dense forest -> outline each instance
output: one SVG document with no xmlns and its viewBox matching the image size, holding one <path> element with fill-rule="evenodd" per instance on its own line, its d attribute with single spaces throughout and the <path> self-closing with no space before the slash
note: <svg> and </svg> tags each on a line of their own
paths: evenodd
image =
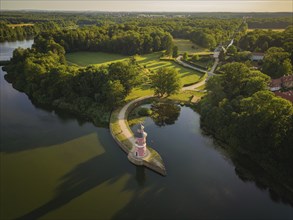
<svg viewBox="0 0 293 220">
<path fill-rule="evenodd" d="M 289 13 L 277 13 L 273 14 L 259 13 L 185 13 L 178 14 L 176 13 L 163 13 L 159 15 L 152 13 L 143 14 L 141 13 L 108 13 L 104 12 L 83 14 L 85 13 L 57 12 L 46 13 L 42 12 L 4 12 L 0 15 L 1 21 L 0 41 L 9 41 L 25 39 L 38 35 L 41 31 L 62 30 L 74 29 L 78 27 L 91 26 L 108 28 L 112 26 L 124 26 L 124 31 L 137 31 L 133 27 L 160 29 L 171 34 L 175 38 L 180 38 L 189 39 L 200 46 L 208 48 L 214 48 L 217 44 L 221 43 L 225 44 L 233 35 L 242 22 L 244 16 L 246 22 L 238 34 L 239 37 L 243 36 L 244 31 L 248 28 L 285 28 L 293 23 Z M 13 24 L 22 24 L 28 23 L 33 25 L 27 26 L 13 26 Z M 262 44 L 259 48 L 262 48 Z"/>
<path fill-rule="evenodd" d="M 230 62 L 241 62 L 246 63 L 249 67 L 253 66 L 251 60 L 253 52 L 259 52 L 264 53 L 264 57 L 262 61 L 258 61 L 258 65 L 263 73 L 267 74 L 272 78 L 278 78 L 284 75 L 292 74 L 293 54 L 293 26 L 289 25 L 284 31 L 260 30 L 255 30 L 235 39 L 235 44 L 228 48 L 227 53 L 228 56 L 226 60 L 224 56 L 220 57 L 223 63 Z"/>
<path fill-rule="evenodd" d="M 136 82 L 140 66 L 139 68 L 134 59 L 129 59 L 129 61 L 113 63 L 108 66 L 99 66 L 101 67 L 90 66 L 82 68 L 66 65 L 65 54 L 65 49 L 51 38 L 45 41 L 39 40 L 36 41 L 31 49 L 25 49 L 19 48 L 14 51 L 10 64 L 4 67 L 8 74 L 5 76 L 8 81 L 12 82 L 14 87 L 21 91 L 23 91 L 38 103 L 53 106 L 58 109 L 65 109 L 68 111 L 92 120 L 97 124 L 108 122 L 109 113 L 113 107 L 119 105 L 130 92 Z"/>
<path fill-rule="evenodd" d="M 44 22 L 38 23 L 33 23 L 26 25 L 11 24 L 1 21 L 0 22 L 0 42 L 7 41 L 14 41 L 18 40 L 31 39 L 35 36 L 41 32 L 45 30 L 55 30 L 66 29 L 70 28 L 75 27 L 74 23 L 62 20 L 57 22 L 51 21 Z"/>
<path fill-rule="evenodd" d="M 223 67 L 224 71 L 223 75 L 211 78 L 207 83 L 207 88 L 210 92 L 200 101 L 201 126 L 218 139 L 225 143 L 233 150 L 241 154 L 246 155 L 258 162 L 263 169 L 282 182 L 288 187 L 293 185 L 292 160 L 293 150 L 292 146 L 293 140 L 293 105 L 288 101 L 276 96 L 266 88 L 269 81 L 269 77 L 258 71 L 251 71 L 245 64 L 239 63 L 232 63 Z"/>
<path fill-rule="evenodd" d="M 251 32 L 249 32 L 245 35 L 240 38 L 237 45 L 238 45 L 241 50 L 246 50 L 258 52 L 265 52 L 268 48 L 273 47 L 281 47 L 286 51 L 290 53 L 292 52 L 293 48 L 293 26 L 288 26 L 285 30 L 281 32 L 260 30 L 255 30 Z"/>
<path fill-rule="evenodd" d="M 52 39 L 65 48 L 66 52 L 81 51 L 100 51 L 118 53 L 129 55 L 142 54 L 165 50 L 169 47 L 172 47 L 172 36 L 168 33 L 159 28 L 145 27 L 139 27 L 132 25 L 112 25 L 100 27 L 91 26 L 69 30 L 65 30 L 45 32 L 38 35 L 35 40 L 41 51 L 43 50 L 41 44 L 48 39 Z"/>
</svg>

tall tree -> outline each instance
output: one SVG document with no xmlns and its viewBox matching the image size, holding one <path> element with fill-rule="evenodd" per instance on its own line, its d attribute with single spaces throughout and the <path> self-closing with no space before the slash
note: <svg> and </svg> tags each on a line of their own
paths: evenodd
<svg viewBox="0 0 293 220">
<path fill-rule="evenodd" d="M 152 77 L 151 75 L 152 87 L 153 89 L 154 87 L 155 95 L 159 95 L 157 96 L 162 97 L 165 95 L 169 96 L 169 95 L 177 93 L 181 89 L 181 85 L 180 80 L 179 73 L 176 69 L 166 68 L 160 68 Z"/>
<path fill-rule="evenodd" d="M 173 47 L 173 52 L 172 57 L 175 58 L 178 56 L 178 47 L 176 46 Z"/>
</svg>

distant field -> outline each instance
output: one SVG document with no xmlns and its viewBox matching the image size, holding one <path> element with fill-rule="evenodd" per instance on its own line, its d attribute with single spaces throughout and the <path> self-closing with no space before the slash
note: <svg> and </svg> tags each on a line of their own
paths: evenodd
<svg viewBox="0 0 293 220">
<path fill-rule="evenodd" d="M 70 53 L 66 54 L 66 58 L 69 63 L 74 64 L 81 66 L 85 66 L 93 64 L 100 64 L 98 65 L 104 64 L 108 64 L 114 62 L 122 61 L 128 58 L 128 56 L 126 56 L 118 54 L 107 53 L 101 52 L 76 52 L 74 53 Z"/>
<path fill-rule="evenodd" d="M 194 83 L 198 81 L 202 75 L 202 74 L 198 72 L 181 66 L 173 61 L 164 61 L 160 60 L 161 52 L 155 52 L 157 53 L 146 54 L 148 55 L 136 56 L 137 62 L 146 68 L 150 70 L 156 70 L 162 67 L 169 67 L 174 68 L 178 70 L 181 76 L 182 85 Z M 81 66 L 85 66 L 91 64 L 99 65 L 126 60 L 128 57 L 123 55 L 99 52 L 77 52 L 71 53 L 66 54 L 66 58 L 69 63 L 74 64 Z"/>
<path fill-rule="evenodd" d="M 8 24 L 6 25 L 13 28 L 16 27 L 28 26 L 32 26 L 35 24 L 29 23 L 23 23 L 21 24 Z"/>
<path fill-rule="evenodd" d="M 255 30 L 262 30 L 266 31 L 270 30 L 278 32 L 281 32 L 285 30 L 286 29 L 247 29 L 248 32 L 251 32 Z"/>
<path fill-rule="evenodd" d="M 195 44 L 189 40 L 183 39 L 174 39 L 174 46 L 175 44 L 178 48 L 179 53 L 183 53 L 186 52 L 190 54 L 196 53 L 203 54 L 207 54 L 211 53 L 208 48 L 203 48 Z"/>
</svg>

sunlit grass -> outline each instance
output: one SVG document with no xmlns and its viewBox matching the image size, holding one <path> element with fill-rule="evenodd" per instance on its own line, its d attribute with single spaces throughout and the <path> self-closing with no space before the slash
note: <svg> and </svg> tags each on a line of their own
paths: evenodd
<svg viewBox="0 0 293 220">
<path fill-rule="evenodd" d="M 22 23 L 18 24 L 7 24 L 8 27 L 13 27 L 11 28 L 17 27 L 30 26 L 34 26 L 34 24 L 30 23 Z"/>
<path fill-rule="evenodd" d="M 160 60 L 161 52 L 156 52 L 158 53 L 146 54 L 148 55 L 137 56 L 137 62 L 146 68 L 152 71 L 155 71 L 163 67 L 172 68 L 178 70 L 178 71 L 180 75 L 182 85 L 190 84 L 195 83 L 199 80 L 202 75 L 201 73 L 182 66 L 171 60 Z"/>
<path fill-rule="evenodd" d="M 200 72 L 183 67 L 171 60 L 159 60 L 163 52 L 156 52 L 151 54 L 141 55 L 135 55 L 136 60 L 141 66 L 146 68 L 151 71 L 155 71 L 163 67 L 173 68 L 177 69 L 180 75 L 182 85 L 191 84 L 195 83 L 199 80 L 202 75 Z M 115 62 L 127 60 L 130 57 L 124 55 L 107 53 L 101 52 L 77 52 L 71 53 L 66 54 L 66 58 L 69 63 L 73 65 L 75 64 L 80 66 L 84 66 L 92 64 L 97 65 L 106 65 Z M 143 89 L 137 92 L 141 93 L 146 89 Z M 150 92 L 144 92 L 144 94 L 148 94 Z"/>
<path fill-rule="evenodd" d="M 189 40 L 185 39 L 174 39 L 174 46 L 175 44 L 178 48 L 179 53 L 183 53 L 186 52 L 190 54 L 199 53 L 210 53 L 209 50 L 209 49 L 201 47 L 195 44 Z"/>
<path fill-rule="evenodd" d="M 199 98 L 205 95 L 205 93 L 198 92 L 190 90 L 186 90 L 188 91 L 181 91 L 180 93 L 172 95 L 169 97 L 168 98 L 172 100 L 186 102 L 190 102 L 194 96 Z"/>
<path fill-rule="evenodd" d="M 247 29 L 247 32 L 251 32 L 255 30 L 259 30 L 268 31 L 270 30 L 278 32 L 282 32 L 286 29 L 264 29 L 254 28 L 256 29 L 250 28 L 252 29 Z"/>
<path fill-rule="evenodd" d="M 125 60 L 129 57 L 124 55 L 118 54 L 109 53 L 99 52 L 75 52 L 73 53 L 67 53 L 66 56 L 67 61 L 69 61 L 69 63 L 75 64 L 81 66 L 85 66 L 95 64 L 101 65 L 102 64 L 106 65 L 111 63 Z"/>
</svg>

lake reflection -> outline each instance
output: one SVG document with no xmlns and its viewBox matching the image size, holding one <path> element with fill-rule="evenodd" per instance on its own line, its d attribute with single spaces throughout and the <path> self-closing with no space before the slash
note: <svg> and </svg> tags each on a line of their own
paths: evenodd
<svg viewBox="0 0 293 220">
<path fill-rule="evenodd" d="M 199 126 L 200 116 L 190 108 L 176 105 L 170 107 L 172 115 L 164 108 L 156 113 L 164 112 L 168 114 L 154 118 L 149 117 L 144 121 L 145 129 L 148 134 L 148 143 L 160 153 L 165 163 L 167 170 L 167 176 L 163 177 L 143 167 L 136 167 L 127 161 L 127 157 L 113 140 L 108 129 L 96 127 L 90 123 L 79 121 L 65 113 L 57 113 L 51 109 L 34 106 L 26 95 L 15 90 L 3 77 L 5 73 L 1 69 L 1 144 L 0 155 L 1 159 L 0 218 L 5 219 L 25 218 L 30 219 L 40 218 L 53 219 L 207 219 L 293 219 L 292 207 L 271 193 L 269 188 L 260 181 L 256 181 L 251 177 L 261 174 L 261 171 L 252 170 L 242 164 L 238 158 L 230 157 L 213 143 L 211 138 L 203 135 Z M 1 53 L 12 49 L 6 47 L 18 47 L 19 43 L 0 44 Z M 261 179 L 267 178 L 264 174 Z"/>
</svg>

